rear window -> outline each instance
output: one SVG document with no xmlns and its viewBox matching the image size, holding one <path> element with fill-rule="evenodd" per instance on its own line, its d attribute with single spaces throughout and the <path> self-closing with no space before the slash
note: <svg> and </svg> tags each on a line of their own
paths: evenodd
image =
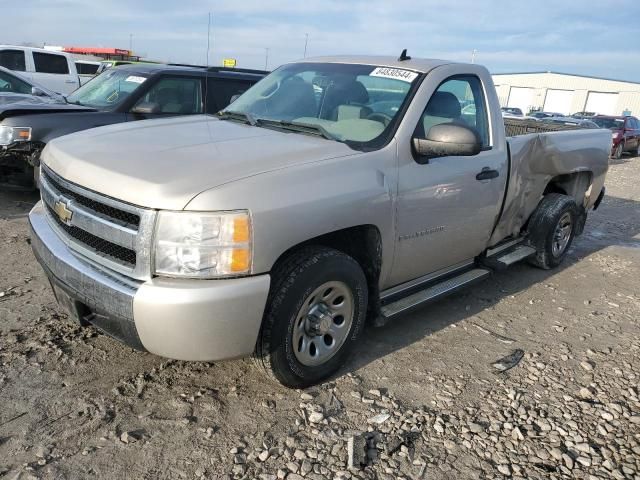
<svg viewBox="0 0 640 480">
<path fill-rule="evenodd" d="M 25 56 L 24 52 L 19 50 L 0 50 L 0 66 L 4 67 L 10 70 L 17 71 L 26 71 Z"/>
<path fill-rule="evenodd" d="M 59 74 L 69 74 L 69 70 L 66 56 L 37 52 L 33 52 L 34 63 L 36 72 L 42 73 Z"/>
<path fill-rule="evenodd" d="M 615 130 L 619 130 L 624 128 L 624 118 L 601 118 L 595 117 L 590 119 L 595 123 L 601 128 L 605 128 Z"/>
</svg>

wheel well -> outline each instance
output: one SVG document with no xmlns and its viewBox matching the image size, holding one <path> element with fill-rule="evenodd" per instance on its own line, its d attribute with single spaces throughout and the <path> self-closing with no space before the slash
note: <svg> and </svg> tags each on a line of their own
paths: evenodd
<svg viewBox="0 0 640 480">
<path fill-rule="evenodd" d="M 368 318 L 375 318 L 379 312 L 379 281 L 382 263 L 382 244 L 380 232 L 375 225 L 360 225 L 336 231 L 312 238 L 292 247 L 283 253 L 274 264 L 274 268 L 294 251 L 309 245 L 317 245 L 335 249 L 349 255 L 357 261 L 363 270 L 367 280 L 369 297 Z"/>
<path fill-rule="evenodd" d="M 543 193 L 543 196 L 549 193 L 559 193 L 573 197 L 577 205 L 584 207 L 587 201 L 586 193 L 590 190 L 592 181 L 592 173 L 587 171 L 581 171 L 568 174 L 559 175 L 551 179 L 548 183 Z"/>
</svg>

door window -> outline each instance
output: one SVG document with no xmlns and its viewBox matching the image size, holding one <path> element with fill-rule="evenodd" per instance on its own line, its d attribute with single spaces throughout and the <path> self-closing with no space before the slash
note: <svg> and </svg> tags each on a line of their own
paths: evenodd
<svg viewBox="0 0 640 480">
<path fill-rule="evenodd" d="M 69 74 L 68 62 L 66 57 L 60 55 L 38 52 L 33 52 L 33 55 L 35 67 L 35 71 L 40 73 L 61 74 Z"/>
<path fill-rule="evenodd" d="M 212 113 L 223 109 L 231 103 L 231 98 L 237 95 L 240 95 L 250 88 L 255 83 L 250 81 L 218 78 L 208 78 L 208 112 Z"/>
<path fill-rule="evenodd" d="M 5 72 L 0 71 L 0 92 L 10 92 L 24 94 L 31 94 L 31 86 L 27 83 L 21 80 L 16 77 Z"/>
<path fill-rule="evenodd" d="M 4 67 L 10 70 L 17 71 L 26 71 L 25 55 L 23 51 L 19 50 L 0 50 L 0 66 Z"/>
<path fill-rule="evenodd" d="M 100 64 L 92 64 L 86 63 L 76 62 L 76 67 L 79 74 L 84 75 L 95 75 L 97 72 L 99 65 Z"/>
<path fill-rule="evenodd" d="M 177 114 L 181 115 L 196 114 L 202 113 L 202 83 L 200 78 L 178 77 L 166 77 L 160 79 L 136 104 L 136 106 L 143 103 L 154 104 L 154 111 L 161 114 Z"/>
<path fill-rule="evenodd" d="M 451 123 L 463 125 L 474 129 L 480 137 L 483 146 L 490 146 L 489 125 L 486 104 L 481 83 L 478 77 L 465 75 L 452 77 L 443 82 L 434 93 L 428 103 L 417 127 L 415 135 L 421 138 L 425 138 L 431 128 L 437 124 Z"/>
</svg>

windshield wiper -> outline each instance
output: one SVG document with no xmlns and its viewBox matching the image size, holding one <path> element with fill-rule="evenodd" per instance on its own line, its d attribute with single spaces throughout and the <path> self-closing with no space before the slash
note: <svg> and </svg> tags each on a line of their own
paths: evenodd
<svg viewBox="0 0 640 480">
<path fill-rule="evenodd" d="M 233 111 L 224 111 L 224 110 L 217 113 L 218 119 L 224 120 L 228 119 L 232 120 L 241 121 L 248 124 L 252 126 L 256 126 L 257 122 L 255 118 L 251 115 L 252 114 Z"/>
<path fill-rule="evenodd" d="M 323 126 L 316 124 L 278 120 L 260 119 L 256 119 L 258 126 L 262 124 L 269 125 L 292 131 L 320 136 L 330 140 L 340 141 L 340 138 L 327 131 Z"/>
</svg>

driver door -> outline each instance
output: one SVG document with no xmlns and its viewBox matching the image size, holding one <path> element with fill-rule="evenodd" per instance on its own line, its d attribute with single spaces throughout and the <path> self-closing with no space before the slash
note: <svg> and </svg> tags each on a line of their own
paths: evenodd
<svg viewBox="0 0 640 480">
<path fill-rule="evenodd" d="M 444 123 L 462 124 L 476 130 L 482 141 L 483 150 L 475 156 L 449 156 L 429 159 L 427 163 L 418 163 L 416 154 L 408 144 L 399 150 L 399 162 L 397 236 L 395 256 L 389 284 L 396 285 L 470 261 L 485 249 L 498 216 L 507 177 L 507 157 L 505 148 L 492 145 L 489 113 L 483 83 L 477 75 L 446 75 L 446 65 L 440 74 L 434 72 L 428 75 L 438 85 L 430 95 L 415 128 L 413 135 L 424 139 L 432 126 Z M 491 171 L 489 175 L 480 173 Z"/>
<path fill-rule="evenodd" d="M 163 76 L 154 83 L 134 104 L 130 111 L 129 120 L 136 120 L 171 117 L 171 116 L 201 114 L 203 110 L 203 78 L 197 77 Z"/>
</svg>

